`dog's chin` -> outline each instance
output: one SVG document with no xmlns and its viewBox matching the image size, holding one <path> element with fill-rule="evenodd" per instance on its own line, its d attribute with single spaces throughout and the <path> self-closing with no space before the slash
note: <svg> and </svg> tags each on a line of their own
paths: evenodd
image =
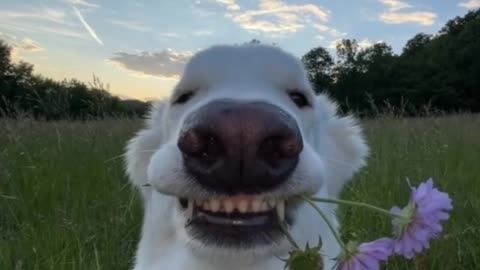
<svg viewBox="0 0 480 270">
<path fill-rule="evenodd" d="M 295 199 L 282 199 L 264 198 L 252 195 L 238 195 L 230 198 L 226 197 L 201 201 L 179 198 L 177 211 L 183 216 L 184 224 L 184 231 L 191 245 L 196 249 L 206 252 L 214 250 L 223 250 L 224 255 L 233 254 L 239 255 L 262 256 L 273 253 L 285 246 L 285 231 L 295 223 L 294 214 L 299 202 Z"/>
</svg>

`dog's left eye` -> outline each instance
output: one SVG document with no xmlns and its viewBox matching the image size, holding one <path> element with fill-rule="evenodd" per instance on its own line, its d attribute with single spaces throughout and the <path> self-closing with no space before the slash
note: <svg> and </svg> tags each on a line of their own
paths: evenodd
<svg viewBox="0 0 480 270">
<path fill-rule="evenodd" d="M 194 93 L 190 91 L 191 92 L 186 92 L 177 97 L 173 102 L 173 104 L 183 104 L 189 101 L 194 95 Z"/>
<path fill-rule="evenodd" d="M 294 91 L 289 93 L 289 96 L 293 102 L 298 106 L 296 107 L 302 108 L 310 106 L 310 104 L 306 96 L 302 93 L 297 91 Z"/>
</svg>

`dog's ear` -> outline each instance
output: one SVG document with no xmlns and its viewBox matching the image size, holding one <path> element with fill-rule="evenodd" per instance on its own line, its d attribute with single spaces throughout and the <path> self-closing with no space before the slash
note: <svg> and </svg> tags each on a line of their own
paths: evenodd
<svg viewBox="0 0 480 270">
<path fill-rule="evenodd" d="M 364 140 L 361 128 L 352 116 L 346 116 L 342 117 L 337 114 L 337 106 L 331 99 L 324 95 L 318 95 L 315 100 L 315 117 L 314 146 L 317 152 L 325 162 L 326 168 L 326 182 L 328 191 L 331 196 L 337 196 L 346 182 L 348 182 L 357 171 L 365 165 L 365 160 L 368 154 L 369 150 Z"/>
<path fill-rule="evenodd" d="M 165 135 L 165 111 L 168 103 L 164 100 L 153 103 L 146 120 L 146 127 L 138 132 L 127 144 L 125 156 L 126 167 L 126 171 L 131 182 L 135 186 L 140 187 L 147 184 L 147 168 L 152 156 L 163 142 Z"/>
</svg>

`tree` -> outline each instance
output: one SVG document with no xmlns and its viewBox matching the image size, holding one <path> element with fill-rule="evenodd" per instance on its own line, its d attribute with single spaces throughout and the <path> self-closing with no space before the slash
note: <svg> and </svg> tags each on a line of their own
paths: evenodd
<svg viewBox="0 0 480 270">
<path fill-rule="evenodd" d="M 33 65 L 25 62 L 13 63 L 11 59 L 12 48 L 4 42 L 0 40 L 0 116 L 5 116 L 14 117 L 19 114 L 29 114 L 36 118 L 43 118 L 49 120 L 66 119 L 78 119 L 101 118 L 107 116 L 125 116 L 142 115 L 146 113 L 148 107 L 147 103 L 141 101 L 135 102 L 123 102 L 118 97 L 112 96 L 108 90 L 108 85 L 105 85 L 95 76 L 92 84 L 88 85 L 77 80 L 66 80 L 59 82 L 33 74 L 34 69 Z"/>
<path fill-rule="evenodd" d="M 311 50 L 305 55 L 302 57 L 302 61 L 304 64 L 307 71 L 307 74 L 316 92 L 327 91 L 330 89 L 333 82 L 332 75 L 332 71 L 334 63 L 333 59 L 327 50 L 322 47 L 318 47 Z"/>
</svg>

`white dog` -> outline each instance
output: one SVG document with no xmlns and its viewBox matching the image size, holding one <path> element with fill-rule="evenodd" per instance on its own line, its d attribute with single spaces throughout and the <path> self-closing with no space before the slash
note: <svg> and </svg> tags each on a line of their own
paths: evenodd
<svg viewBox="0 0 480 270">
<path fill-rule="evenodd" d="M 364 163 L 368 150 L 359 128 L 352 117 L 341 117 L 336 114 L 337 106 L 324 95 L 315 96 L 302 65 L 296 58 L 275 47 L 261 45 L 217 46 L 197 53 L 188 63 L 169 100 L 160 101 L 153 107 L 145 128 L 129 142 L 126 155 L 127 171 L 131 181 L 143 194 L 145 208 L 143 231 L 136 256 L 135 270 L 167 269 L 172 270 L 215 270 L 224 269 L 281 270 L 285 264 L 278 258 L 285 258 L 292 247 L 282 232 L 281 223 L 285 225 L 297 243 L 303 248 L 307 242 L 314 246 L 322 236 L 325 269 L 331 269 L 340 250 L 339 246 L 324 222 L 312 208 L 299 200 L 298 195 L 304 194 L 325 197 L 336 197 L 343 186 Z M 334 206 L 321 204 L 321 208 L 338 228 Z"/>
</svg>

